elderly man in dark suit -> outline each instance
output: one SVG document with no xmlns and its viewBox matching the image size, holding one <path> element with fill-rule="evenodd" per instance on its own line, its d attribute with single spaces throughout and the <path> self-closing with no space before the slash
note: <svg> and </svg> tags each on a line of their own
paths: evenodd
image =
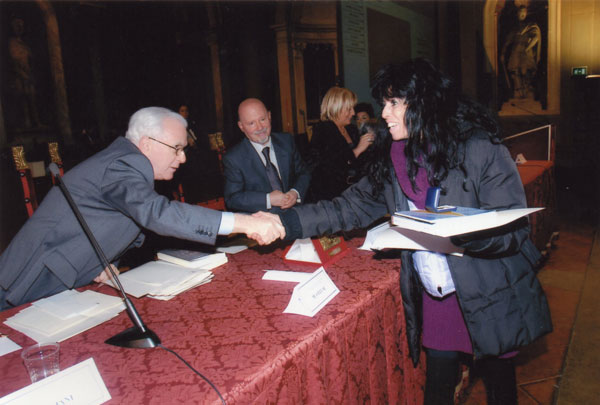
<svg viewBox="0 0 600 405">
<path fill-rule="evenodd" d="M 222 212 L 169 200 L 154 191 L 154 180 L 170 180 L 180 164 L 185 163 L 185 148 L 187 144 L 186 120 L 177 113 L 161 107 L 149 107 L 137 111 L 130 119 L 126 138 L 120 137 L 104 150 L 81 163 L 65 174 L 64 180 L 83 216 L 111 263 L 116 263 L 128 249 L 140 246 L 145 238 L 140 229 L 145 228 L 162 235 L 213 244 L 218 234 L 244 233 L 262 243 L 268 243 L 283 235 L 283 228 L 274 223 L 245 215 Z M 33 215 L 25 224 L 0 257 L 0 311 L 94 281 L 101 281 L 106 275 L 100 261 L 64 197 L 58 188 L 54 187 Z"/>
<path fill-rule="evenodd" d="M 233 211 L 254 212 L 265 210 L 280 212 L 302 201 L 310 182 L 310 174 L 295 145 L 292 135 L 284 133 L 271 133 L 271 114 L 259 99 L 250 98 L 243 101 L 238 108 L 238 125 L 246 138 L 228 152 L 224 158 L 225 189 L 224 194 L 227 207 Z"/>
</svg>

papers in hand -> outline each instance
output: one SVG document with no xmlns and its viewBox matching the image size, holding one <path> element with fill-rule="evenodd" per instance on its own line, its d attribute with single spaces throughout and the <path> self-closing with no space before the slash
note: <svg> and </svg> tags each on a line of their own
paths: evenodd
<svg viewBox="0 0 600 405">
<path fill-rule="evenodd" d="M 125 308 L 121 298 L 108 295 L 89 290 L 80 293 L 75 290 L 68 290 L 55 295 L 39 300 L 8 319 L 4 323 L 14 329 L 28 336 L 38 342 L 60 342 L 102 323 L 118 315 Z"/>
<path fill-rule="evenodd" d="M 166 249 L 158 252 L 157 255 L 158 259 L 161 260 L 189 268 L 210 270 L 227 262 L 227 258 L 225 253 L 210 253 L 178 249 Z"/>
<path fill-rule="evenodd" d="M 435 252 L 462 256 L 463 249 L 452 244 L 449 238 L 445 237 L 441 237 L 411 230 L 404 229 L 397 227 L 393 227 L 387 222 L 375 227 L 368 231 L 364 243 L 359 249 L 364 250 L 401 249 L 414 250 L 425 250 Z"/>
<path fill-rule="evenodd" d="M 391 220 L 392 224 L 400 228 L 442 237 L 448 237 L 482 230 L 495 228 L 512 222 L 522 217 L 543 209 L 545 208 L 527 208 L 498 211 L 487 211 L 470 208 L 461 207 L 457 207 L 457 211 L 442 213 L 434 213 L 423 211 L 406 211 L 398 212 L 393 215 Z"/>
<path fill-rule="evenodd" d="M 213 278 L 213 273 L 208 270 L 202 269 L 194 269 L 181 266 L 159 260 L 146 263 L 119 275 L 119 279 L 126 293 L 137 298 L 147 295 L 156 299 L 167 300 L 171 299 L 178 294 L 205 283 L 209 282 Z M 116 286 L 112 284 L 112 280 L 104 282 L 116 288 Z"/>
</svg>

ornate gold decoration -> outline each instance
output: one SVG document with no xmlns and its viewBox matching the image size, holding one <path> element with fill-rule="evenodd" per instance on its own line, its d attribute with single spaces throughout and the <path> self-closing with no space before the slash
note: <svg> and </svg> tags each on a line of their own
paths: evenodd
<svg viewBox="0 0 600 405">
<path fill-rule="evenodd" d="M 58 147 L 58 143 L 56 142 L 49 142 L 48 145 L 48 149 L 50 157 L 52 162 L 57 163 L 62 163 L 62 160 L 59 154 Z"/>
<path fill-rule="evenodd" d="M 324 251 L 327 251 L 331 248 L 337 245 L 341 242 L 340 238 L 336 236 L 324 236 L 318 239 Z"/>
<path fill-rule="evenodd" d="M 208 134 L 210 144 L 210 148 L 213 150 L 218 151 L 224 150 L 225 146 L 223 140 L 222 133 L 220 132 L 216 132 L 218 133 Z"/>
<path fill-rule="evenodd" d="M 17 170 L 24 170 L 29 168 L 28 164 L 25 157 L 25 154 L 23 146 L 18 145 L 20 146 L 14 146 L 10 149 L 12 149 L 13 159 Z"/>
</svg>

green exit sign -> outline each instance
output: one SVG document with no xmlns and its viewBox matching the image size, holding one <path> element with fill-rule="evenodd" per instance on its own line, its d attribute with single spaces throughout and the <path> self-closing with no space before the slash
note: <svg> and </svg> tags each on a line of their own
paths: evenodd
<svg viewBox="0 0 600 405">
<path fill-rule="evenodd" d="M 586 76 L 587 74 L 587 66 L 583 66 L 581 67 L 573 67 L 572 70 L 572 76 Z"/>
</svg>

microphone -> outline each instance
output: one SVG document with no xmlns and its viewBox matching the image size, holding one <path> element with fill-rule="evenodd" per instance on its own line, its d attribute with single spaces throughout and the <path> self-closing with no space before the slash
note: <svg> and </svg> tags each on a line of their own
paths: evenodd
<svg viewBox="0 0 600 405">
<path fill-rule="evenodd" d="M 121 347 L 138 348 L 153 348 L 160 344 L 161 342 L 157 335 L 151 330 L 146 327 L 139 314 L 135 308 L 132 302 L 125 293 L 124 289 L 112 267 L 83 217 L 61 177 L 56 163 L 51 163 L 48 168 L 52 176 L 55 178 L 58 185 L 81 226 L 97 254 L 104 268 L 108 268 L 113 278 L 116 283 L 124 301 L 127 313 L 135 326 L 125 330 L 105 341 L 105 343 Z"/>
</svg>

